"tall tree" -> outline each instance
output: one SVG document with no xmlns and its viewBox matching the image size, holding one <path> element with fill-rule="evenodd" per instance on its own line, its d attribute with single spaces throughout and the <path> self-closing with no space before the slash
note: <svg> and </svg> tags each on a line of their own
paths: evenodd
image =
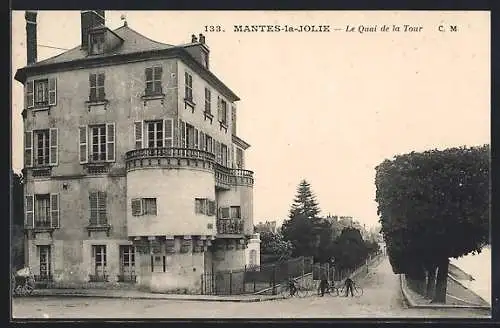
<svg viewBox="0 0 500 328">
<path fill-rule="evenodd" d="M 304 179 L 300 183 L 297 189 L 297 193 L 291 208 L 289 217 L 292 218 L 297 216 L 300 214 L 304 215 L 306 218 L 313 219 L 317 218 L 320 212 L 319 205 L 316 200 L 315 196 L 311 189 L 311 185 Z"/>
<path fill-rule="evenodd" d="M 282 227 L 282 231 L 284 238 L 293 244 L 293 256 L 317 256 L 317 251 L 320 239 L 318 231 L 318 225 L 321 220 L 318 216 L 320 211 L 319 206 L 309 184 L 306 180 L 302 180 L 297 189 L 297 193 L 294 199 L 289 215 L 289 219 L 284 221 Z"/>
<path fill-rule="evenodd" d="M 479 147 L 463 148 L 452 148 L 441 151 L 435 150 L 396 156 L 392 161 L 386 160 L 376 168 L 376 199 L 387 249 L 394 271 L 408 274 L 418 279 L 426 275 L 431 285 L 437 268 L 436 286 L 433 301 L 443 303 L 446 299 L 446 292 L 449 257 L 458 258 L 472 252 L 479 252 L 489 241 L 490 172 L 490 152 L 489 145 Z M 433 288 L 428 283 L 427 292 Z"/>
</svg>

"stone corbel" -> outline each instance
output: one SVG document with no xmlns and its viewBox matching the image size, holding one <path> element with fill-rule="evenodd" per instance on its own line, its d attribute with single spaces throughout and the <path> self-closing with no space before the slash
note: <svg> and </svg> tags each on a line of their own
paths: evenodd
<svg viewBox="0 0 500 328">
<path fill-rule="evenodd" d="M 183 253 L 187 253 L 191 251 L 192 249 L 192 245 L 193 245 L 191 236 L 184 236 L 181 242 L 182 242 L 181 247 L 181 252 Z"/>
<path fill-rule="evenodd" d="M 166 239 L 166 252 L 169 253 L 175 253 L 175 240 L 173 236 L 167 236 Z"/>
</svg>

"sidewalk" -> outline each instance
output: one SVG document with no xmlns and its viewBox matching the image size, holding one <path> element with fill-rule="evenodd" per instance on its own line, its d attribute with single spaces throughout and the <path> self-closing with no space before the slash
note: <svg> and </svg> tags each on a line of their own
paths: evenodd
<svg viewBox="0 0 500 328">
<path fill-rule="evenodd" d="M 82 297 L 105 298 L 138 299 L 151 299 L 166 300 L 189 301 L 222 302 L 256 302 L 282 299 L 282 297 L 277 295 L 236 295 L 226 296 L 204 295 L 167 294 L 153 293 L 146 292 L 135 290 L 112 290 L 90 289 L 81 289 L 77 290 L 71 289 L 38 289 L 33 291 L 32 296 L 45 297 Z"/>
<path fill-rule="evenodd" d="M 461 308 L 466 309 L 472 309 L 487 310 L 491 311 L 491 307 L 483 304 L 474 304 L 469 301 L 447 294 L 446 304 L 440 304 L 430 303 L 430 300 L 415 292 L 408 287 L 406 279 L 404 274 L 400 274 L 400 284 L 402 293 L 409 307 L 415 308 L 436 309 L 445 309 L 447 308 L 452 309 L 457 309 Z"/>
</svg>

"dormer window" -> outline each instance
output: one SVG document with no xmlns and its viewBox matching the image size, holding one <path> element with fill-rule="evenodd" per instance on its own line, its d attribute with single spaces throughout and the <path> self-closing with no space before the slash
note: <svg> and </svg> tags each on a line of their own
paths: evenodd
<svg viewBox="0 0 500 328">
<path fill-rule="evenodd" d="M 104 53 L 104 49 L 105 39 L 104 32 L 95 32 L 90 35 L 90 42 L 91 46 L 90 48 L 91 50 L 91 54 L 95 55 L 98 54 L 102 54 Z"/>
<path fill-rule="evenodd" d="M 208 57 L 208 53 L 206 53 L 206 52 L 202 50 L 200 54 L 201 58 L 201 62 L 204 67 L 208 69 L 209 65 Z"/>
</svg>

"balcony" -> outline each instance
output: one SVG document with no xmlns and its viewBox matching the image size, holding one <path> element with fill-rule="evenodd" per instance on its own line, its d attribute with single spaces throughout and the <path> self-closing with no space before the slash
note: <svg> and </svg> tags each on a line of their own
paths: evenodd
<svg viewBox="0 0 500 328">
<path fill-rule="evenodd" d="M 218 218 L 217 221 L 217 229 L 218 237 L 230 237 L 230 235 L 242 235 L 244 232 L 244 220 L 240 218 L 236 218 L 226 219 Z M 225 235 L 226 236 L 221 236 L 221 235 Z"/>
<path fill-rule="evenodd" d="M 215 162 L 215 154 L 203 150 L 187 148 L 164 147 L 162 148 L 145 148 L 128 151 L 125 157 L 127 171 L 137 170 L 137 169 L 153 167 L 170 168 L 182 166 L 202 168 L 212 170 L 215 176 L 215 183 L 217 188 L 229 190 L 232 185 L 238 185 L 253 186 L 254 180 L 252 171 L 241 169 L 232 169 Z"/>
</svg>

